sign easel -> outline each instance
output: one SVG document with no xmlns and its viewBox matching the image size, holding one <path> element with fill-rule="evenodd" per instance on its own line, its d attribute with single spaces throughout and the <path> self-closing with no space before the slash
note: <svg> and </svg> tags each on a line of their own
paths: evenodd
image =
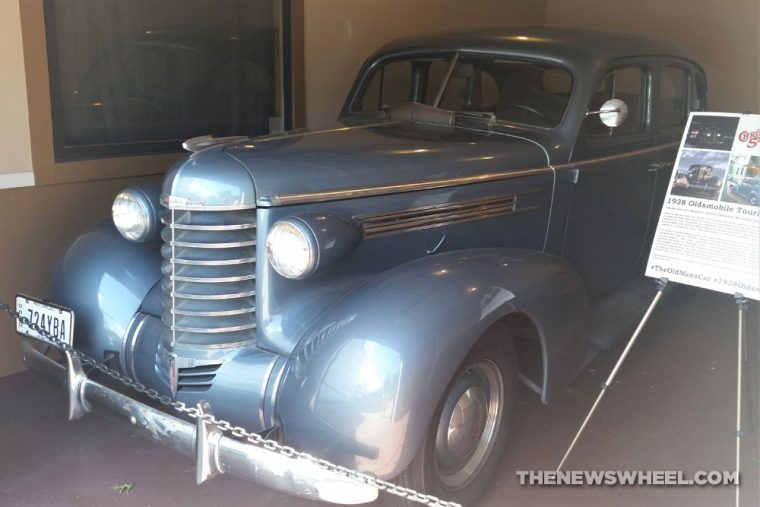
<svg viewBox="0 0 760 507">
<path fill-rule="evenodd" d="M 737 354 L 735 471 L 740 475 L 742 426 L 744 363 L 748 363 L 747 348 L 746 313 L 749 299 L 760 300 L 760 205 L 758 191 L 760 187 L 760 115 L 721 113 L 692 113 L 684 133 L 658 224 L 645 275 L 657 278 L 657 292 L 619 358 L 558 466 L 557 471 L 561 470 L 670 283 L 680 283 L 734 295 L 737 311 Z M 754 425 L 751 412 L 751 396 L 746 401 L 749 415 L 748 430 L 753 430 Z M 735 506 L 740 506 L 740 489 L 738 479 L 735 488 Z"/>
</svg>

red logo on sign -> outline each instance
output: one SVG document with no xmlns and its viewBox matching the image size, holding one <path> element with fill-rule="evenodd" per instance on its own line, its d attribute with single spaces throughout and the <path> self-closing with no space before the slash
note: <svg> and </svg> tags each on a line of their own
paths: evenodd
<svg viewBox="0 0 760 507">
<path fill-rule="evenodd" d="M 746 143 L 749 148 L 753 148 L 760 144 L 760 129 L 753 131 L 743 131 L 739 134 L 738 138 L 741 143 Z"/>
</svg>

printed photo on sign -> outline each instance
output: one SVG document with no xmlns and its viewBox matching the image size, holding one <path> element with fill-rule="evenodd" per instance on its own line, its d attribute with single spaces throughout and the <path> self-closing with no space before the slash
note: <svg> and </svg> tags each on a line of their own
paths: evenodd
<svg viewBox="0 0 760 507">
<path fill-rule="evenodd" d="M 683 150 L 676 170 L 671 189 L 671 195 L 702 198 L 703 199 L 716 200 L 720 199 L 720 194 L 729 158 L 729 154 L 725 152 L 713 151 Z"/>
<path fill-rule="evenodd" d="M 736 135 L 732 150 L 732 154 L 756 155 L 760 150 L 760 115 L 743 115 L 739 121 Z"/>
<path fill-rule="evenodd" d="M 721 199 L 721 201 L 754 206 L 760 206 L 760 156 L 736 155 L 731 158 L 729 166 L 728 175 Z"/>
<path fill-rule="evenodd" d="M 689 125 L 686 136 L 684 147 L 690 148 L 731 151 L 739 120 L 737 116 L 694 115 Z"/>
</svg>

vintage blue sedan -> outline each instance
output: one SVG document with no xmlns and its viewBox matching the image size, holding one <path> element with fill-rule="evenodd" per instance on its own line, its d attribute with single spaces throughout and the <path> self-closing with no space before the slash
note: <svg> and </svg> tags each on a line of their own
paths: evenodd
<svg viewBox="0 0 760 507">
<path fill-rule="evenodd" d="M 139 186 L 123 190 L 113 202 L 113 217 L 79 236 L 65 254 L 54 278 L 49 303 L 21 300 L 50 323 L 71 308 L 76 319 L 73 347 L 174 401 L 196 406 L 281 444 L 425 493 L 469 504 L 489 488 L 501 456 L 510 451 L 507 438 L 519 381 L 548 403 L 596 352 L 610 346 L 633 325 L 654 287 L 641 280 L 642 269 L 688 113 L 705 108 L 706 81 L 702 68 L 678 48 L 642 37 L 535 26 L 514 26 L 424 37 L 389 44 L 366 61 L 349 93 L 336 128 L 293 132 L 260 138 L 196 138 L 185 143 L 191 153 L 169 170 L 161 187 Z M 198 459 L 199 481 L 225 471 L 306 497 L 344 503 L 367 502 L 375 496 L 297 466 L 285 467 L 263 450 L 242 444 L 202 421 L 197 426 L 84 378 L 72 357 L 64 369 L 29 341 L 24 348 L 28 363 L 60 376 L 68 370 L 72 418 L 99 407 L 110 409 L 154 438 Z M 61 340 L 70 339 L 70 326 L 59 325 Z"/>
</svg>

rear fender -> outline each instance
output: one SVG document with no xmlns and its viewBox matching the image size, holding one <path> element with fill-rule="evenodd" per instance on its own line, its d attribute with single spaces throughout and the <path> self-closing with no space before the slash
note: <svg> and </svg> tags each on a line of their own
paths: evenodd
<svg viewBox="0 0 760 507">
<path fill-rule="evenodd" d="M 578 365 L 582 350 L 580 327 L 586 311 L 586 299 L 579 276 L 567 262 L 548 254 L 515 249 L 479 249 L 440 254 L 419 259 L 379 275 L 332 306 L 300 342 L 286 369 L 277 403 L 277 411 L 288 443 L 332 460 L 390 479 L 406 468 L 420 444 L 445 389 L 456 369 L 480 336 L 498 320 L 515 311 L 528 316 L 535 325 L 543 348 L 543 400 L 567 380 Z"/>
</svg>

